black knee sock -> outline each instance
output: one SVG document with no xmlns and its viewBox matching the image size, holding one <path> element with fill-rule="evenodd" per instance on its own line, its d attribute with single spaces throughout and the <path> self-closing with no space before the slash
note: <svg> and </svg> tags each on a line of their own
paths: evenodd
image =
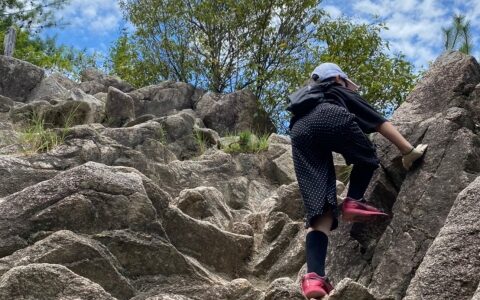
<svg viewBox="0 0 480 300">
<path fill-rule="evenodd" d="M 321 276 L 325 276 L 325 263 L 327 251 L 328 241 L 328 236 L 324 233 L 320 231 L 312 231 L 307 234 L 306 239 L 306 246 L 307 268 L 307 273 L 314 272 Z"/>
<path fill-rule="evenodd" d="M 354 165 L 350 175 L 350 183 L 348 192 L 347 196 L 357 200 L 363 199 L 364 194 L 377 167 L 375 166 L 359 164 L 360 165 Z"/>
</svg>

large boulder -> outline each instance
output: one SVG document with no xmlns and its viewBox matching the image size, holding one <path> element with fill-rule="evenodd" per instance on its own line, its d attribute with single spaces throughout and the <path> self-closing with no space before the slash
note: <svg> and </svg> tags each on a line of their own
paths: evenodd
<svg viewBox="0 0 480 300">
<path fill-rule="evenodd" d="M 188 215 L 199 220 L 207 221 L 222 229 L 227 229 L 232 221 L 232 216 L 228 208 L 225 203 L 222 193 L 213 187 L 199 187 L 192 189 L 186 189 L 181 192 L 174 203 L 178 208 Z"/>
<path fill-rule="evenodd" d="M 276 180 L 281 184 L 289 184 L 296 181 L 296 176 L 292 156 L 292 148 L 290 139 L 286 136 L 279 135 L 275 134 L 271 134 L 268 140 L 269 146 L 266 155 L 271 162 L 270 171 L 272 179 Z"/>
<path fill-rule="evenodd" d="M 65 299 L 94 300 L 116 300 L 99 285 L 87 279 L 76 274 L 65 267 L 60 265 L 43 263 L 37 264 L 30 264 L 26 266 L 21 266 L 11 269 L 0 278 L 0 299 L 5 300 L 16 299 L 21 300 L 38 299 L 67 300 Z"/>
<path fill-rule="evenodd" d="M 128 299 L 132 297 L 135 291 L 128 280 L 121 275 L 120 270 L 120 266 L 113 255 L 99 243 L 95 241 L 75 234 L 69 231 L 57 231 L 44 239 L 39 241 L 33 245 L 15 252 L 15 253 L 7 257 L 0 259 L 0 275 L 15 267 L 37 263 L 47 263 L 64 265 L 72 271 L 99 284 L 107 291 L 119 299 Z"/>
<path fill-rule="evenodd" d="M 19 191 L 25 188 L 38 183 L 42 181 L 50 179 L 56 175 L 59 172 L 47 164 L 37 163 L 32 163 L 25 159 L 12 156 L 0 156 L 0 176 L 2 177 L 2 181 L 0 181 L 0 197 L 4 197 Z"/>
<path fill-rule="evenodd" d="M 480 171 L 480 143 L 475 126 L 478 122 L 478 108 L 471 105 L 480 101 L 473 92 L 480 79 L 480 67 L 473 57 L 456 52 L 451 52 L 440 57 L 392 117 L 392 122 L 407 139 L 413 144 L 423 143 L 429 146 L 424 158 L 408 173 L 402 168 L 400 152 L 390 143 L 380 136 L 375 136 L 374 141 L 377 145 L 382 167 L 375 176 L 366 195 L 368 199 L 378 206 L 393 214 L 393 219 L 389 222 L 366 225 L 343 226 L 333 234 L 333 242 L 330 248 L 329 275 L 337 281 L 345 277 L 356 278 L 368 287 L 377 296 L 390 296 L 400 299 L 405 293 L 411 280 L 429 248 L 443 226 L 458 193 L 477 177 Z"/>
<path fill-rule="evenodd" d="M 237 276 L 245 272 L 246 261 L 251 255 L 253 244 L 253 238 L 249 236 L 235 234 L 222 230 L 208 222 L 195 219 L 185 214 L 177 208 L 171 207 L 165 211 L 163 225 L 172 244 L 178 249 L 184 253 L 193 257 L 218 272 L 222 272 L 231 276 Z M 205 241 L 208 241 L 208 246 L 204 245 Z"/>
<path fill-rule="evenodd" d="M 278 278 L 271 283 L 268 287 L 265 295 L 264 300 L 303 300 L 306 298 L 302 294 L 300 290 L 299 285 L 294 282 L 289 278 Z"/>
<path fill-rule="evenodd" d="M 10 111 L 11 118 L 14 122 L 21 123 L 43 122 L 44 127 L 49 128 L 55 127 L 62 128 L 68 128 L 75 125 L 93 123 L 102 121 L 104 117 L 104 103 L 92 96 L 85 93 L 78 89 L 74 89 L 71 91 L 65 91 L 61 98 L 52 98 L 51 101 L 41 100 L 31 102 L 26 105 L 15 107 Z"/>
<path fill-rule="evenodd" d="M 27 62 L 10 57 L 0 55 L 0 95 L 8 97 L 15 101 L 24 102 L 35 87 L 41 82 L 45 75 L 44 70 Z"/>
<path fill-rule="evenodd" d="M 147 86 L 134 91 L 128 94 L 133 98 L 135 105 L 135 114 L 138 116 L 145 114 L 151 114 L 160 117 L 175 113 L 184 109 L 189 109 L 193 108 L 194 104 L 203 92 L 203 91 L 196 89 L 191 85 L 186 83 L 180 82 L 165 81 L 157 85 Z"/>
<path fill-rule="evenodd" d="M 123 167 L 115 168 L 96 163 L 90 162 L 64 172 L 49 180 L 41 182 L 16 193 L 0 199 L 0 253 L 8 254 L 22 247 L 21 241 L 30 239 L 37 233 L 43 231 L 54 231 L 64 229 L 82 233 L 97 233 L 104 230 L 123 229 L 130 228 L 134 230 L 142 230 L 158 232 L 156 206 L 160 209 L 169 205 L 151 202 L 162 201 L 147 184 L 146 179 L 139 175 L 135 170 Z"/>
<path fill-rule="evenodd" d="M 288 222 L 283 227 L 277 237 L 270 243 L 266 243 L 262 245 L 253 261 L 253 273 L 258 276 L 268 274 L 269 277 L 274 279 L 279 277 L 288 276 L 292 276 L 297 273 L 304 263 L 305 251 L 303 243 L 304 238 L 303 231 L 303 224 L 296 222 Z"/>
<path fill-rule="evenodd" d="M 113 231 L 104 231 L 93 236 L 93 238 L 99 241 L 107 247 L 114 256 L 123 269 L 126 276 L 133 278 L 137 278 L 140 276 L 147 276 L 158 275 L 167 276 L 184 275 L 190 277 L 207 280 L 209 275 L 199 268 L 181 253 L 170 243 L 164 238 L 149 234 L 127 230 L 115 230 Z"/>
<path fill-rule="evenodd" d="M 13 100 L 8 97 L 0 95 L 0 113 L 4 113 L 9 112 L 12 107 L 14 107 L 15 103 Z"/>
<path fill-rule="evenodd" d="M 127 82 L 122 80 L 118 76 L 107 75 L 103 73 L 97 69 L 93 68 L 87 68 L 81 72 L 81 83 L 79 84 L 79 88 L 86 93 L 92 95 L 102 92 L 107 92 L 109 87 L 113 87 L 118 89 L 123 92 L 129 92 L 134 89 L 132 85 Z"/>
<path fill-rule="evenodd" d="M 376 298 L 370 293 L 366 287 L 356 282 L 349 278 L 345 278 L 335 286 L 335 289 L 331 293 L 325 300 L 376 300 L 379 298 Z"/>
<path fill-rule="evenodd" d="M 221 135 L 226 135 L 233 132 L 239 132 L 245 130 L 252 130 L 256 132 L 274 132 L 275 128 L 273 124 L 266 114 L 261 108 L 255 96 L 249 90 L 243 90 L 224 95 L 210 92 L 204 95 L 197 103 L 195 109 L 207 127 L 215 130 Z"/>
<path fill-rule="evenodd" d="M 446 220 L 445 224 L 433 242 L 417 270 L 409 286 L 404 300 L 427 299 L 468 299 L 474 294 L 480 279 L 480 217 L 480 176 L 459 194 Z"/>
<path fill-rule="evenodd" d="M 113 87 L 109 87 L 106 102 L 105 112 L 108 125 L 115 127 L 119 127 L 132 120 L 135 118 L 134 105 L 132 98 L 128 95 L 117 89 Z"/>
<path fill-rule="evenodd" d="M 68 78 L 63 78 L 59 75 L 45 77 L 35 88 L 32 92 L 28 95 L 27 102 L 31 102 L 35 101 L 44 100 L 48 101 L 56 99 L 61 99 L 67 97 L 68 92 L 67 88 L 62 85 L 65 84 L 72 89 L 74 88 L 73 83 L 69 84 Z"/>
<path fill-rule="evenodd" d="M 201 300 L 212 299 L 237 300 L 263 300 L 263 293 L 247 280 L 243 278 L 239 278 L 228 282 L 223 281 L 215 283 L 207 284 L 203 283 L 197 284 L 184 284 L 173 282 L 167 285 L 161 286 L 157 286 L 149 292 L 137 296 L 131 299 L 134 300 Z"/>
</svg>

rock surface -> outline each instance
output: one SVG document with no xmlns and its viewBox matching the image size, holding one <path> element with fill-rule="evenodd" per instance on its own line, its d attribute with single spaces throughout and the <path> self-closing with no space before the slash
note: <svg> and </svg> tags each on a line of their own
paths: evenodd
<svg viewBox="0 0 480 300">
<path fill-rule="evenodd" d="M 480 207 L 478 203 L 480 192 L 480 176 L 461 192 L 456 199 L 442 228 L 431 245 L 410 284 L 404 300 L 425 299 L 468 299 L 473 296 L 479 282 L 478 274 L 480 274 L 480 225 Z"/>
<path fill-rule="evenodd" d="M 2 74 L 0 78 L 0 95 L 10 98 L 15 101 L 24 102 L 35 87 L 41 82 L 45 75 L 44 70 L 26 62 L 10 57 L 0 55 L 0 74 Z"/>
<path fill-rule="evenodd" d="M 117 89 L 113 87 L 109 87 L 106 102 L 105 113 L 108 120 L 109 125 L 112 126 L 119 127 L 135 118 L 134 105 L 133 99 L 128 95 Z"/>
<path fill-rule="evenodd" d="M 75 299 L 88 300 L 114 300 L 114 298 L 97 284 L 85 278 L 80 276 L 60 265 L 40 263 L 42 264 L 31 264 L 14 268 L 10 270 L 1 277 L 0 282 L 0 299 L 5 300 L 16 299 L 20 300 L 35 299 L 40 299 L 71 300 Z"/>
<path fill-rule="evenodd" d="M 0 57 L 0 70 L 7 70 L 13 76 L 0 78 L 0 286 L 0 299 L 22 299 L 249 300 L 304 299 L 299 288 L 301 277 L 306 271 L 305 250 L 304 209 L 293 169 L 290 138 L 272 133 L 267 150 L 249 153 L 226 153 L 220 149 L 230 138 L 224 133 L 249 129 L 271 132 L 271 122 L 257 111 L 257 100 L 246 90 L 222 96 L 205 92 L 185 83 L 166 82 L 136 90 L 121 79 L 90 69 L 83 72 L 81 84 L 56 74 L 45 77 L 44 71 L 21 61 Z M 425 156 L 408 174 L 402 167 L 398 150 L 380 136 L 374 136 L 381 164 L 367 192 L 367 199 L 394 215 L 391 220 L 369 224 L 341 224 L 330 236 L 327 274 L 336 288 L 327 299 L 346 300 L 480 299 L 479 216 L 480 164 L 480 67 L 473 58 L 453 51 L 439 58 L 391 120 L 410 142 L 430 144 Z M 25 141 L 22 127 L 34 111 L 46 121 L 47 132 L 62 133 L 61 142 L 48 151 L 36 153 L 22 152 Z M 338 194 L 344 193 L 349 168 L 341 157 L 335 156 Z M 71 123 L 63 116 L 77 105 Z"/>
<path fill-rule="evenodd" d="M 252 93 L 246 90 L 242 90 L 228 95 L 222 95 L 211 93 L 207 93 L 200 99 L 196 105 L 196 110 L 207 127 L 213 129 L 223 136 L 232 132 L 239 132 L 243 130 L 253 130 L 257 132 L 274 132 L 274 127 L 270 120 L 263 115 L 259 109 L 259 105 L 256 99 Z"/>
<path fill-rule="evenodd" d="M 399 300 L 404 296 L 417 269 L 424 259 L 426 253 L 442 228 L 458 194 L 479 175 L 480 142 L 475 124 L 479 124 L 478 108 L 470 107 L 479 101 L 472 92 L 480 80 L 480 67 L 472 57 L 453 52 L 440 57 L 403 104 L 393 115 L 392 121 L 412 144 L 424 143 L 429 145 L 424 159 L 407 174 L 401 166 L 401 157 L 397 149 L 382 137 L 376 136 L 374 140 L 378 147 L 382 167 L 377 173 L 367 193 L 367 198 L 378 206 L 393 214 L 393 220 L 381 224 L 344 226 L 334 234 L 330 252 L 329 275 L 337 281 L 345 277 L 354 278 L 368 287 L 377 296 L 389 296 Z"/>
</svg>

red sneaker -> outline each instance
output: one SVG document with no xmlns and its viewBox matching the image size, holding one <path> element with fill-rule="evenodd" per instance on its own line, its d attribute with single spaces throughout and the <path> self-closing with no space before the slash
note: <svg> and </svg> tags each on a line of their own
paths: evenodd
<svg viewBox="0 0 480 300">
<path fill-rule="evenodd" d="M 302 281 L 301 285 L 303 294 L 306 298 L 310 299 L 312 298 L 316 299 L 320 299 L 329 294 L 333 290 L 333 286 L 327 281 L 325 277 L 322 277 L 313 272 L 307 274 L 302 277 Z"/>
<path fill-rule="evenodd" d="M 366 222 L 375 221 L 379 217 L 389 217 L 389 215 L 372 206 L 366 204 L 362 202 L 356 200 L 352 198 L 347 197 L 344 201 L 342 205 L 342 219 L 347 222 Z"/>
</svg>

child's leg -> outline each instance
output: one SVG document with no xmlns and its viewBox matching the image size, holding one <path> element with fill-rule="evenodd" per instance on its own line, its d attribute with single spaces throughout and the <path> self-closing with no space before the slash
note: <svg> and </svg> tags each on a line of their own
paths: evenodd
<svg viewBox="0 0 480 300">
<path fill-rule="evenodd" d="M 377 166 L 369 164 L 355 164 L 351 172 L 350 177 L 350 181 L 347 196 L 348 197 L 358 200 L 362 199 L 367 188 L 373 176 L 374 172 L 377 168 Z"/>
<path fill-rule="evenodd" d="M 307 273 L 315 272 L 318 276 L 325 276 L 325 264 L 327 252 L 328 242 L 328 235 L 333 222 L 333 216 L 331 210 L 323 215 L 316 218 L 313 223 L 313 227 L 308 228 L 306 239 Z"/>
</svg>

